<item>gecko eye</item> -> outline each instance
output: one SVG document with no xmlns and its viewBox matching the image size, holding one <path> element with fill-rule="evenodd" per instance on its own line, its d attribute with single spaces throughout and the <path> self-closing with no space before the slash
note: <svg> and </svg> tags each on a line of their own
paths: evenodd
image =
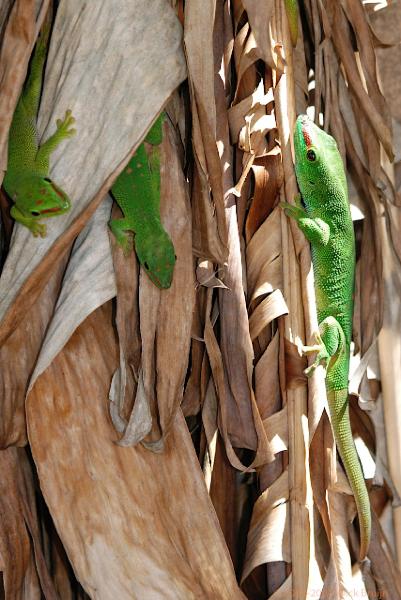
<svg viewBox="0 0 401 600">
<path fill-rule="evenodd" d="M 306 154 L 306 156 L 309 161 L 314 162 L 316 159 L 316 154 L 314 150 L 310 149 L 309 149 Z"/>
<path fill-rule="evenodd" d="M 32 212 L 31 210 L 31 215 L 34 216 L 40 216 L 40 212 L 38 211 L 33 210 Z"/>
<path fill-rule="evenodd" d="M 44 181 L 45 181 L 49 183 L 52 183 L 50 178 L 46 177 L 45 176 Z"/>
<path fill-rule="evenodd" d="M 145 269 L 148 270 L 149 270 L 149 266 L 147 262 L 145 260 L 144 265 Z"/>
</svg>

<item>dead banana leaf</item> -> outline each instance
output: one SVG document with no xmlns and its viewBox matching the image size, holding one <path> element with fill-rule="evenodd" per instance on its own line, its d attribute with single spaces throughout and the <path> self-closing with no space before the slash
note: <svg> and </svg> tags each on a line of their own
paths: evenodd
<svg viewBox="0 0 401 600">
<path fill-rule="evenodd" d="M 177 415 L 163 454 L 155 454 L 141 447 L 123 448 L 116 444 L 116 434 L 108 415 L 107 397 L 110 379 L 118 363 L 118 345 L 113 330 L 111 305 L 110 301 L 90 315 L 76 331 L 52 363 L 37 379 L 27 399 L 27 415 L 30 441 L 44 496 L 78 578 L 91 597 L 106 599 L 207 598 L 244 598 L 238 588 L 215 514 L 211 506 L 183 416 Z"/>
<path fill-rule="evenodd" d="M 257 51 L 254 53 L 265 62 L 271 69 L 280 69 L 283 65 L 279 55 L 276 54 L 276 40 L 272 40 L 271 23 L 270 23 L 275 6 L 274 0 L 268 0 L 261 5 L 257 0 L 242 0 L 243 5 L 247 13 L 249 21 L 256 43 Z"/>
<path fill-rule="evenodd" d="M 43 597 L 47 600 L 57 600 L 58 596 L 50 577 L 42 552 L 38 519 L 36 511 L 35 494 L 32 474 L 25 450 L 14 448 L 9 448 L 0 452 L 1 476 L 0 510 L 0 569 L 2 573 L 2 586 L 4 585 L 4 600 L 10 600 L 16 598 L 23 600 L 39 600 Z"/>
<path fill-rule="evenodd" d="M 184 43 L 188 67 L 188 76 L 191 99 L 192 125 L 192 139 L 195 162 L 195 177 L 193 195 L 196 199 L 194 219 L 194 246 L 196 254 L 202 258 L 207 258 L 222 264 L 227 260 L 227 227 L 224 214 L 224 195 L 222 181 L 223 174 L 217 144 L 217 136 L 216 107 L 214 98 L 215 72 L 213 45 L 213 31 L 216 7 L 216 0 L 193 0 L 185 5 L 185 20 Z"/>
</svg>

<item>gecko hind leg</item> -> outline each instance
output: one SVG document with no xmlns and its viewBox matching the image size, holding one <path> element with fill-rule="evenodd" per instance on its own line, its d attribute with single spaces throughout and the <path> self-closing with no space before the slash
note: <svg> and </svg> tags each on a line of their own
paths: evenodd
<svg viewBox="0 0 401 600">
<path fill-rule="evenodd" d="M 125 256 L 128 256 L 133 249 L 134 245 L 133 241 L 133 237 L 132 224 L 125 218 L 120 218 L 118 219 L 111 219 L 109 222 L 109 226 L 113 233 L 118 243 L 124 251 Z"/>
<path fill-rule="evenodd" d="M 319 332 L 315 334 L 315 338 L 316 344 L 309 346 L 304 346 L 302 349 L 304 354 L 309 354 L 317 352 L 317 355 L 314 362 L 305 371 L 305 375 L 311 376 L 317 367 L 322 364 L 327 368 L 328 363 L 337 353 L 345 350 L 345 337 L 341 326 L 334 317 L 328 316 L 319 325 Z"/>
</svg>

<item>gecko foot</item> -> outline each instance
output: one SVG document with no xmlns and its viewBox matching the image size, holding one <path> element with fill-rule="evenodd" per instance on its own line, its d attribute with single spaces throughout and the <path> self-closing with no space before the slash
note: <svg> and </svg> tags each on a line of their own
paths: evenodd
<svg viewBox="0 0 401 600">
<path fill-rule="evenodd" d="M 294 203 L 296 207 L 303 211 L 305 211 L 305 209 L 303 205 L 302 204 L 302 197 L 300 193 L 297 193 L 294 198 Z"/>
<path fill-rule="evenodd" d="M 47 229 L 47 228 L 46 224 L 42 224 L 38 222 L 33 222 L 33 223 L 29 225 L 29 229 L 30 229 L 34 237 L 42 237 L 42 238 L 46 237 Z"/>
<path fill-rule="evenodd" d="M 123 219 L 111 219 L 109 222 L 109 226 L 115 237 L 118 244 L 122 249 L 125 256 L 128 257 L 132 250 L 134 246 L 132 233 L 124 228 Z"/>
<path fill-rule="evenodd" d="M 312 365 L 309 366 L 304 372 L 307 377 L 310 377 L 319 365 L 323 364 L 325 368 L 330 357 L 325 345 L 321 337 L 320 333 L 315 333 L 315 344 L 310 346 L 303 346 L 301 351 L 305 354 L 311 354 L 317 352 L 316 358 Z"/>
<path fill-rule="evenodd" d="M 64 138 L 71 137 L 76 133 L 76 129 L 73 128 L 71 129 L 75 122 L 75 118 L 72 116 L 72 112 L 68 109 L 65 114 L 64 120 L 58 118 L 56 122 L 58 133 Z"/>
<path fill-rule="evenodd" d="M 282 202 L 281 201 L 280 206 L 284 211 L 287 216 L 296 220 L 301 218 L 305 216 L 305 211 L 302 206 L 297 205 L 293 205 L 287 202 Z"/>
</svg>

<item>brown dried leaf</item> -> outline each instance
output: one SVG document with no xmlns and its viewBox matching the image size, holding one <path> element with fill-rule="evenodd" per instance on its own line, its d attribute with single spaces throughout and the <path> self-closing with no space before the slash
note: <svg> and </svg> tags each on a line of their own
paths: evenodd
<svg viewBox="0 0 401 600">
<path fill-rule="evenodd" d="M 260 455 L 262 441 L 258 438 L 262 433 L 260 418 L 258 413 L 253 406 L 252 377 L 252 370 L 253 352 L 248 323 L 248 318 L 242 281 L 242 264 L 238 231 L 236 211 L 234 206 L 227 208 L 229 239 L 229 258 L 227 274 L 224 280 L 229 290 L 219 290 L 219 301 L 221 336 L 220 345 L 224 367 L 227 404 L 226 410 L 227 426 L 234 445 L 257 450 Z"/>
<path fill-rule="evenodd" d="M 238 563 L 242 558 L 242 552 L 238 542 L 238 526 L 236 513 L 238 501 L 237 497 L 239 485 L 236 469 L 230 463 L 225 452 L 224 443 L 220 435 L 217 435 L 217 441 L 210 487 L 210 497 L 214 507 L 228 548 L 235 567 L 238 567 Z"/>
<path fill-rule="evenodd" d="M 289 492 L 288 485 L 288 471 L 284 471 L 271 487 L 264 491 L 256 502 L 254 507 L 248 536 L 246 557 L 241 580 L 244 581 L 256 566 L 267 562 L 282 561 L 290 562 L 289 533 L 287 513 Z"/>
<path fill-rule="evenodd" d="M 217 276 L 219 270 L 215 269 L 211 261 L 200 261 L 197 267 L 196 272 L 196 279 L 202 286 L 216 288 L 220 288 L 227 289 L 227 287 Z"/>
<path fill-rule="evenodd" d="M 40 600 L 43 595 L 46 600 L 54 600 L 58 598 L 45 563 L 41 546 L 41 539 L 36 511 L 34 485 L 31 471 L 25 450 L 13 448 L 9 448 L 0 452 L 1 476 L 0 505 L 0 562 L 6 600 L 16 598 L 23 600 Z"/>
<path fill-rule="evenodd" d="M 279 347 L 279 334 L 277 331 L 272 340 L 260 358 L 259 358 L 255 367 L 255 395 L 257 399 L 258 408 L 262 419 L 266 419 L 272 412 L 272 406 L 279 405 L 281 400 L 279 382 L 278 377 L 272 377 L 272 373 L 278 373 Z M 264 424 L 266 431 L 266 424 Z"/>
<path fill-rule="evenodd" d="M 256 40 L 258 58 L 262 58 L 268 66 L 273 69 L 281 69 L 283 66 L 279 55 L 274 52 L 275 48 L 274 44 L 278 42 L 272 39 L 271 28 L 270 22 L 272 18 L 275 9 L 274 0 L 268 0 L 262 4 L 256 0 L 242 0 L 243 5 L 247 13 L 251 28 Z"/>
<path fill-rule="evenodd" d="M 278 153 L 274 152 L 265 156 L 256 158 L 252 167 L 255 183 L 254 194 L 251 206 L 249 210 L 246 222 L 246 238 L 248 243 L 256 231 L 271 212 L 276 201 L 277 194 L 283 182 L 283 172 L 280 157 Z"/>
<path fill-rule="evenodd" d="M 263 294 L 270 292 L 277 288 L 282 289 L 283 285 L 282 265 L 282 261 L 280 244 L 281 240 L 280 215 L 280 210 L 278 209 L 272 212 L 259 228 L 247 245 L 246 256 L 247 271 L 249 295 L 252 301 L 254 301 Z"/>
<path fill-rule="evenodd" d="M 285 339 L 285 361 L 286 384 L 289 389 L 295 389 L 301 385 L 306 385 L 307 379 L 304 373 L 307 364 L 306 357 L 301 355 L 298 346 L 287 339 Z"/>
<path fill-rule="evenodd" d="M 256 308 L 253 311 L 249 319 L 249 328 L 251 339 L 254 340 L 267 326 L 270 323 L 274 320 L 284 315 L 288 314 L 288 309 L 280 289 L 276 289 L 258 304 Z"/>
<path fill-rule="evenodd" d="M 233 403 L 233 396 L 229 395 L 228 384 L 222 353 L 216 339 L 210 317 L 211 309 L 211 289 L 208 289 L 208 302 L 205 313 L 206 315 L 204 337 L 207 351 L 219 401 L 219 429 L 225 443 L 226 451 L 231 464 L 239 470 L 244 470 L 244 466 L 234 452 L 233 445 L 244 447 L 243 440 L 238 437 L 243 430 L 248 439 L 246 443 L 253 444 L 257 450 L 254 460 L 248 469 L 252 468 L 263 462 L 270 462 L 273 458 L 269 451 L 266 441 L 264 430 L 256 404 L 252 388 L 246 388 L 246 397 L 239 396 L 234 399 L 240 404 Z M 243 386 L 249 386 L 248 374 L 245 370 L 246 381 L 238 377 L 235 379 Z M 239 361 L 236 365 L 244 366 Z M 233 414 L 227 414 L 230 409 Z M 228 429 L 231 424 L 232 430 Z M 253 438 L 249 441 L 252 434 Z M 249 330 L 246 335 L 249 336 Z"/>
<path fill-rule="evenodd" d="M 292 574 L 290 574 L 285 580 L 283 584 L 270 596 L 269 600 L 287 600 L 290 596 L 292 592 L 293 587 L 292 580 Z"/>
<path fill-rule="evenodd" d="M 210 379 L 210 370 L 207 358 L 206 350 L 203 338 L 204 326 L 202 318 L 205 312 L 206 298 L 206 289 L 202 287 L 197 290 L 195 301 L 195 308 L 193 316 L 192 329 L 192 340 L 191 345 L 189 375 L 182 404 L 182 408 L 184 416 L 195 415 L 199 412 L 202 406 L 207 387 L 207 383 Z"/>
<path fill-rule="evenodd" d="M 29 291 L 26 297 L 29 307 L 26 313 L 18 316 L 19 326 L 12 328 L 9 336 L 0 346 L 0 359 L 1 369 L 0 374 L 2 406 L 2 417 L 0 421 L 0 446 L 4 448 L 10 445 L 23 446 L 27 443 L 25 417 L 25 397 L 29 380 L 39 353 L 44 335 L 52 315 L 59 291 L 65 265 L 65 259 L 58 262 L 58 268 L 54 268 L 52 277 L 46 282 L 41 282 L 39 278 L 35 278 L 31 285 L 37 285 L 37 289 L 41 291 L 35 304 L 31 305 L 32 300 Z M 24 303 L 23 297 L 20 304 Z"/>
<path fill-rule="evenodd" d="M 386 115 L 381 114 L 381 107 L 375 105 L 373 101 L 364 88 L 364 84 L 361 80 L 355 55 L 351 44 L 347 20 L 339 3 L 333 0 L 329 0 L 328 4 L 331 14 L 331 28 L 332 39 L 338 55 L 344 67 L 349 87 L 354 93 L 360 109 L 362 109 L 366 117 L 370 123 L 374 131 L 376 136 L 381 142 L 390 160 L 393 158 L 393 152 L 390 129 L 386 120 Z"/>
<path fill-rule="evenodd" d="M 373 512 L 372 517 L 372 537 L 369 552 L 369 558 L 371 562 L 372 574 L 378 583 L 378 587 L 383 595 L 389 598 L 397 600 L 401 599 L 401 577 L 397 568 L 395 567 L 393 553 L 383 532 L 377 516 Z"/>
<path fill-rule="evenodd" d="M 187 369 L 192 319 L 195 298 L 194 293 L 195 286 L 193 268 L 190 212 L 186 186 L 177 150 L 177 141 L 171 128 L 166 125 L 163 147 L 165 153 L 164 163 L 168 178 L 162 176 L 161 203 L 161 215 L 167 230 L 170 234 L 174 245 L 177 258 L 175 266 L 172 286 L 161 294 L 158 316 L 156 354 L 157 394 L 159 421 L 163 436 L 167 435 L 175 419 L 175 414 L 182 400 L 184 380 Z M 176 365 L 173 370 L 170 365 Z"/>
<path fill-rule="evenodd" d="M 385 6 L 373 6 L 365 3 L 365 10 L 367 11 L 372 34 L 374 42 L 376 48 L 383 48 L 392 46 L 392 50 L 401 42 L 401 33 L 399 28 L 399 24 L 401 17 L 401 7 L 398 2 L 385 2 Z M 381 4 L 379 1 L 377 4 Z"/>
<path fill-rule="evenodd" d="M 215 70 L 213 46 L 214 42 L 213 36 L 215 15 L 215 2 L 210 2 L 206 4 L 201 0 L 196 0 L 185 5 L 184 45 L 187 59 L 189 84 L 191 96 L 192 128 L 193 147 L 195 159 L 197 203 L 198 218 L 194 220 L 197 227 L 195 238 L 195 246 L 200 258 L 210 258 L 221 263 L 225 262 L 227 255 L 227 229 L 224 212 L 224 198 L 222 182 L 222 170 L 217 145 L 217 131 L 215 95 Z M 205 228 L 204 224 L 211 221 L 209 204 L 212 196 L 218 230 L 212 227 Z M 212 240 L 208 239 L 212 232 Z"/>
<path fill-rule="evenodd" d="M 401 33 L 400 27 L 401 17 L 401 4 L 394 2 L 387 6 L 386 10 L 374 12 L 369 15 L 369 20 L 376 36 L 379 36 L 381 40 L 386 39 L 386 43 L 394 44 L 391 48 L 377 49 L 377 57 L 380 76 L 385 96 L 391 110 L 391 115 L 396 119 L 401 120 L 401 109 L 399 100 L 400 94 L 401 70 L 401 47 L 400 43 Z M 394 142 L 397 143 L 396 135 Z"/>
<path fill-rule="evenodd" d="M 163 454 L 156 455 L 139 446 L 135 448 L 122 448 L 115 444 L 116 436 L 107 412 L 107 398 L 110 379 L 118 363 L 118 346 L 113 333 L 111 302 L 90 315 L 76 331 L 49 367 L 37 380 L 27 399 L 27 415 L 32 451 L 37 467 L 43 492 L 61 538 L 80 581 L 91 596 L 101 589 L 102 597 L 127 599 L 150 596 L 154 598 L 244 598 L 238 588 L 215 514 L 211 507 L 186 425 L 181 415 L 177 416 Z M 201 536 L 192 536 L 195 529 L 203 532 Z"/>
<path fill-rule="evenodd" d="M 243 42 L 243 46 L 241 49 L 241 53 L 239 61 L 237 80 L 237 87 L 235 97 L 236 99 L 242 87 L 248 83 L 252 83 L 254 78 L 256 69 L 252 68 L 260 57 L 258 50 L 256 41 L 252 31 L 246 26 L 242 31 L 244 37 Z M 240 36 L 239 41 L 242 41 Z"/>
<path fill-rule="evenodd" d="M 331 542 L 331 546 L 336 569 L 336 576 L 338 587 L 338 596 L 339 600 L 348 600 L 352 593 L 353 586 L 351 561 L 349 553 L 348 542 L 348 534 L 347 523 L 348 519 L 346 502 L 344 495 L 328 489 L 328 499 L 329 513 L 332 535 Z"/>
<path fill-rule="evenodd" d="M 134 251 L 127 257 L 110 232 L 113 255 L 113 261 L 116 280 L 117 294 L 116 323 L 120 349 L 120 367 L 113 377 L 118 381 L 113 381 L 110 396 L 111 403 L 110 408 L 111 416 L 118 431 L 122 432 L 126 428 L 133 406 L 133 400 L 135 396 L 140 367 L 141 345 L 139 329 L 139 307 L 138 303 L 139 271 L 137 259 Z M 112 218 L 121 218 L 121 212 L 115 203 L 112 212 Z"/>
</svg>

